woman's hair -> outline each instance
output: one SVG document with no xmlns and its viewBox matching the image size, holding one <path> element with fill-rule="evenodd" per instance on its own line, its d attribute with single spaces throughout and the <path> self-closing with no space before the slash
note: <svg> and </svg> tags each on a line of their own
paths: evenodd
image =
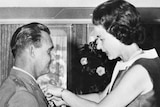
<svg viewBox="0 0 160 107">
<path fill-rule="evenodd" d="M 143 44 L 145 37 L 144 33 L 144 29 L 141 24 L 140 19 L 140 15 L 139 13 L 133 5 L 123 0 L 109 0 L 99 5 L 93 12 L 93 20 L 92 20 L 94 25 L 102 25 L 105 29 L 106 31 L 110 33 L 123 43 L 127 45 L 129 45 L 133 43 L 135 43 L 141 47 L 140 45 Z"/>
<path fill-rule="evenodd" d="M 37 46 L 37 48 L 41 46 L 41 41 L 42 35 L 41 31 L 43 31 L 50 35 L 50 31 L 49 31 L 48 27 L 42 24 L 34 22 L 34 23 L 27 24 L 20 27 L 15 31 L 12 37 L 10 44 L 11 49 L 14 57 L 15 57 L 21 53 L 21 50 L 22 52 L 24 48 L 25 49 L 28 45 L 33 44 L 36 48 Z"/>
</svg>

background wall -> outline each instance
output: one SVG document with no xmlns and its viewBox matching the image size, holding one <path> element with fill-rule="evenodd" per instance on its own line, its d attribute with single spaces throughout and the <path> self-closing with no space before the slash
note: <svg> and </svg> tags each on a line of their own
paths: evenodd
<svg viewBox="0 0 160 107">
<path fill-rule="evenodd" d="M 91 15 L 94 8 L 95 7 L 99 4 L 105 1 L 106 0 L 85 0 L 85 2 L 82 2 L 82 0 L 26 0 L 12 0 L 0 0 L 0 84 L 7 77 L 11 67 L 13 65 L 13 61 L 12 56 L 9 49 L 9 42 L 12 35 L 16 28 L 22 24 L 31 22 L 35 21 L 43 23 L 48 25 L 49 24 L 68 24 L 72 26 L 70 27 L 69 28 L 69 35 L 67 38 L 67 74 L 68 72 L 67 80 L 67 84 L 69 89 L 75 91 L 74 80 L 75 77 L 80 75 L 72 74 L 77 71 L 75 71 L 75 61 L 73 61 L 77 54 L 79 46 L 88 42 L 87 37 L 90 31 L 90 27 L 89 25 L 91 22 Z M 160 0 L 127 0 L 132 3 L 137 7 L 140 12 L 142 16 L 143 23 L 147 30 L 146 29 L 147 38 L 145 48 L 149 48 L 156 47 L 159 53 L 160 53 L 160 44 L 159 46 L 160 36 L 159 38 L 160 30 Z M 83 77 L 79 77 L 80 79 Z"/>
<path fill-rule="evenodd" d="M 0 7 L 94 7 L 103 2 L 107 0 L 85 0 L 85 2 L 82 1 L 84 0 L 26 0 L 28 1 L 24 0 L 0 0 Z M 137 7 L 160 7 L 160 1 L 158 0 L 126 0 L 132 3 Z"/>
</svg>

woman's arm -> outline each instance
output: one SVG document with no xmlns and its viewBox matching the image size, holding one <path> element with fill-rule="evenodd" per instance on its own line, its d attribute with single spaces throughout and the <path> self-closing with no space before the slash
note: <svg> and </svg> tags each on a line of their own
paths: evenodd
<svg viewBox="0 0 160 107">
<path fill-rule="evenodd" d="M 64 90 L 62 93 L 62 97 L 64 101 L 72 107 L 82 107 L 86 106 L 91 107 L 125 107 L 127 105 L 134 99 L 139 95 L 146 91 L 146 86 L 148 86 L 148 84 L 152 84 L 148 73 L 146 69 L 140 65 L 135 65 L 137 66 L 132 67 L 125 75 L 117 87 L 108 95 L 100 102 L 98 103 L 87 100 L 76 95 L 67 90 Z"/>
<path fill-rule="evenodd" d="M 108 91 L 108 88 L 109 84 L 105 89 L 105 90 L 99 93 L 92 93 L 88 94 L 78 95 L 80 97 L 84 99 L 92 101 L 98 103 L 106 96 Z"/>
</svg>

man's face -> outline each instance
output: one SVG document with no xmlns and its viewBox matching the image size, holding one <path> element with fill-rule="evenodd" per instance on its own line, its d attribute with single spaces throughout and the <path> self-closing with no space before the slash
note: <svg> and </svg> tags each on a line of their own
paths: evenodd
<svg viewBox="0 0 160 107">
<path fill-rule="evenodd" d="M 42 46 L 38 48 L 36 48 L 36 54 L 35 52 L 36 56 L 35 67 L 36 71 L 36 75 L 39 76 L 40 76 L 48 72 L 49 70 L 49 65 L 51 61 L 51 52 L 53 48 L 53 44 L 50 37 L 46 32 L 42 31 L 42 40 L 41 42 Z"/>
</svg>

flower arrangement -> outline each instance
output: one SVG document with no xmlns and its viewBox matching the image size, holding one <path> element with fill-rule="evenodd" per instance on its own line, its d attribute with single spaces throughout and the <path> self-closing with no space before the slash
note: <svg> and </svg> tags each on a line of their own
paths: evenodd
<svg viewBox="0 0 160 107">
<path fill-rule="evenodd" d="M 100 50 L 97 50 L 96 46 L 97 48 L 96 39 L 95 41 L 88 43 L 90 44 L 84 44 L 81 48 L 80 46 L 79 53 L 79 63 L 80 69 L 81 70 L 77 71 L 79 76 L 79 80 L 75 90 L 76 90 L 76 93 L 81 94 L 96 92 L 98 92 L 103 91 L 106 86 L 107 86 L 110 81 L 111 76 L 113 68 L 115 64 L 115 61 L 109 61 L 108 58 L 105 53 Z"/>
<path fill-rule="evenodd" d="M 100 76 L 101 76 L 106 73 L 105 68 L 105 63 L 108 59 L 105 53 L 100 50 L 97 50 L 96 47 L 96 41 L 92 41 L 94 42 L 90 42 L 89 44 L 85 44 L 85 45 L 81 47 L 79 52 L 80 52 L 81 59 L 80 60 L 81 65 L 83 66 L 82 71 L 83 72 L 88 72 L 90 76 L 91 75 L 95 73 L 96 73 Z"/>
</svg>

